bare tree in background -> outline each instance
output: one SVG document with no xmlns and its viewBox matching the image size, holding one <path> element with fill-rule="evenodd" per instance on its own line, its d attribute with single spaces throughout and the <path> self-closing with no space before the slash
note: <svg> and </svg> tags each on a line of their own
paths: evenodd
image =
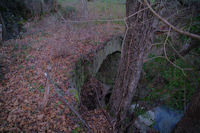
<svg viewBox="0 0 200 133">
<path fill-rule="evenodd" d="M 87 19 L 89 14 L 88 9 L 88 1 L 86 0 L 81 0 L 82 4 L 82 7 L 84 18 Z"/>
</svg>

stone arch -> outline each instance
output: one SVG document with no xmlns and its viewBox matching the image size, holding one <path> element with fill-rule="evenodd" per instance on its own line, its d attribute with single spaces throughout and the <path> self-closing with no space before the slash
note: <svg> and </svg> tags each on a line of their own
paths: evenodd
<svg viewBox="0 0 200 133">
<path fill-rule="evenodd" d="M 96 79 L 102 82 L 102 83 L 111 87 L 114 86 L 115 80 L 117 73 L 119 65 L 121 55 L 121 51 L 117 51 L 113 53 L 107 56 L 107 57 L 103 62 L 101 65 L 101 66 L 95 76 Z"/>
<path fill-rule="evenodd" d="M 96 76 L 96 75 L 105 59 L 110 55 L 112 55 L 112 54 L 117 52 L 121 52 L 122 42 L 121 38 L 116 38 L 116 37 L 106 43 L 102 49 L 98 50 L 96 55 L 94 57 L 93 62 L 91 66 L 92 66 L 92 69 L 90 69 L 94 72 L 90 73 L 93 75 L 91 76 Z"/>
<path fill-rule="evenodd" d="M 116 52 L 121 52 L 122 46 L 123 37 L 121 36 L 114 36 L 103 44 L 104 45 L 99 46 L 96 50 L 92 51 L 85 56 L 80 58 L 75 64 L 75 65 L 71 73 L 71 79 L 69 80 L 70 86 L 68 87 L 72 89 L 78 91 L 79 94 L 81 87 L 87 79 L 89 77 L 95 77 L 101 66 L 104 60 L 110 55 Z"/>
</svg>

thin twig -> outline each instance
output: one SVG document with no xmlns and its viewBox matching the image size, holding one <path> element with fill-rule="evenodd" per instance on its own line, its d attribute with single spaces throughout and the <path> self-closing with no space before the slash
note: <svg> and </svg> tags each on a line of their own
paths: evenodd
<svg viewBox="0 0 200 133">
<path fill-rule="evenodd" d="M 167 35 L 167 36 L 164 43 L 164 54 L 168 62 L 172 64 L 172 65 L 180 70 L 181 70 L 184 75 L 185 77 L 186 75 L 184 71 L 181 67 L 178 66 L 169 59 L 167 55 L 166 49 L 166 45 L 171 31 L 171 27 L 170 27 L 168 32 Z"/>
<path fill-rule="evenodd" d="M 163 22 L 173 29 L 175 31 L 179 33 L 190 37 L 196 39 L 200 40 L 200 36 L 199 35 L 184 31 L 175 27 L 175 26 L 170 23 L 165 19 L 159 15 L 159 14 L 155 12 L 151 6 L 147 1 L 148 0 L 144 0 L 145 3 L 153 14 L 157 17 Z"/>
<path fill-rule="evenodd" d="M 155 43 L 153 44 L 151 45 L 153 46 L 162 45 L 164 43 Z"/>
<path fill-rule="evenodd" d="M 87 127 L 90 132 L 93 133 L 93 132 L 89 126 L 86 121 L 84 121 L 79 113 L 75 110 L 73 106 L 72 107 L 60 92 L 60 90 L 51 79 L 47 71 L 45 74 L 45 76 L 50 82 L 51 83 L 53 84 L 55 92 L 56 92 L 59 97 L 69 108 L 79 119 L 85 126 L 86 127 Z"/>
<path fill-rule="evenodd" d="M 66 22 L 73 23 L 81 23 L 94 22 L 117 22 L 124 21 L 124 19 L 106 19 L 108 20 L 100 19 L 93 19 L 95 20 L 91 19 L 93 20 L 85 20 L 75 21 L 71 21 L 67 20 Z"/>
<path fill-rule="evenodd" d="M 97 94 L 97 99 L 99 106 L 101 109 L 108 122 L 112 128 L 113 131 L 113 125 L 110 119 L 110 118 L 104 110 L 99 100 L 99 95 L 97 91 L 96 87 L 93 88 L 95 88 L 96 96 Z"/>
<path fill-rule="evenodd" d="M 135 13 L 128 16 L 124 18 L 114 19 L 99 19 L 85 20 L 75 21 L 67 20 L 59 13 L 58 13 L 65 22 L 74 23 L 80 23 L 95 22 L 117 22 L 124 21 L 126 24 L 126 21 L 127 19 L 132 17 L 141 12 L 148 9 L 149 8 L 144 8 L 136 12 Z"/>
<path fill-rule="evenodd" d="M 143 61 L 143 63 L 145 63 L 154 59 L 158 58 L 162 58 L 166 59 L 165 56 L 155 56 L 157 57 L 148 58 Z"/>
<path fill-rule="evenodd" d="M 175 52 L 181 59 L 185 60 L 183 56 L 179 53 L 173 45 L 171 41 L 169 41 L 170 43 L 170 45 Z"/>
<path fill-rule="evenodd" d="M 130 15 L 124 18 L 126 19 L 130 18 L 143 11 L 149 9 L 147 8 L 148 7 L 144 8 Z"/>
<path fill-rule="evenodd" d="M 44 96 L 41 106 L 43 110 L 45 106 L 46 108 L 46 106 L 48 102 L 49 95 L 50 91 L 50 87 L 48 83 L 47 84 L 48 80 L 49 79 L 46 79 L 45 86 L 46 89 L 45 90 Z"/>
</svg>

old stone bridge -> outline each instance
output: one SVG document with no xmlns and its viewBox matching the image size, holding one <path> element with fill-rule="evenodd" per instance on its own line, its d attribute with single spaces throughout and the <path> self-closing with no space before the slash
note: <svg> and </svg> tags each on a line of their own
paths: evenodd
<svg viewBox="0 0 200 133">
<path fill-rule="evenodd" d="M 77 90 L 80 95 L 80 90 L 82 86 L 89 76 L 90 77 L 96 77 L 103 63 L 109 56 L 116 53 L 120 54 L 121 52 L 123 37 L 121 36 L 114 36 L 103 44 L 98 48 L 97 49 L 90 52 L 86 55 L 80 58 L 76 63 L 70 75 L 71 75 L 70 80 L 70 86 L 71 90 Z M 116 59 L 119 61 L 120 58 Z M 108 67 L 110 66 L 105 66 Z M 112 68 L 107 68 L 110 69 Z M 109 69 L 108 71 L 110 71 Z"/>
</svg>

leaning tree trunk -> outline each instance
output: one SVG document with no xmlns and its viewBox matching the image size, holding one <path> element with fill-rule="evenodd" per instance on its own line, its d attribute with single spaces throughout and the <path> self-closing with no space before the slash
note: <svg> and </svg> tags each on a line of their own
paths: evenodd
<svg viewBox="0 0 200 133">
<path fill-rule="evenodd" d="M 148 52 L 151 47 L 152 41 L 153 32 L 152 31 L 152 21 L 146 21 L 153 17 L 149 10 L 145 10 L 140 12 L 136 15 L 128 18 L 127 22 L 128 26 L 127 31 L 127 35 L 125 36 L 124 45 L 123 45 L 121 57 L 120 64 L 115 84 L 109 103 L 109 108 L 116 121 L 116 129 L 121 129 L 116 132 L 122 132 L 123 127 L 125 118 L 131 103 L 134 95 L 135 95 L 136 89 L 140 77 L 141 69 L 142 71 L 143 61 L 145 56 Z M 126 3 L 126 15 L 127 17 L 135 13 L 144 8 L 144 4 L 141 3 L 136 0 L 127 0 Z"/>
</svg>

